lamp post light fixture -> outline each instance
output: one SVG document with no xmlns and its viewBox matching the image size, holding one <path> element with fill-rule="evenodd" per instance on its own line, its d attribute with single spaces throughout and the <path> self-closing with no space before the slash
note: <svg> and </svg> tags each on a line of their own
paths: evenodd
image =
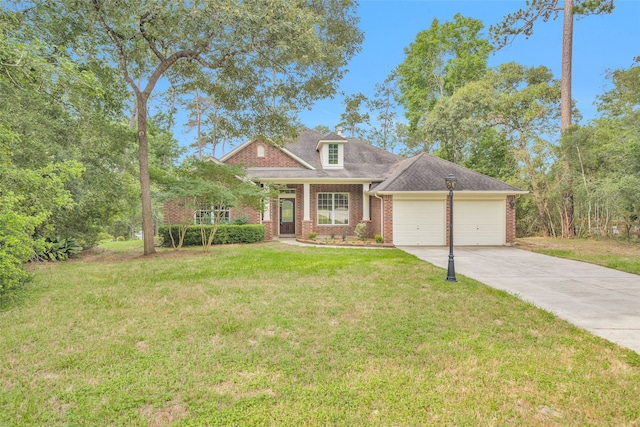
<svg viewBox="0 0 640 427">
<path fill-rule="evenodd" d="M 449 173 L 445 179 L 446 186 L 449 191 L 449 250 L 448 267 L 446 280 L 450 282 L 457 282 L 455 274 L 454 260 L 453 247 L 453 191 L 456 186 L 457 178 L 454 173 Z"/>
</svg>

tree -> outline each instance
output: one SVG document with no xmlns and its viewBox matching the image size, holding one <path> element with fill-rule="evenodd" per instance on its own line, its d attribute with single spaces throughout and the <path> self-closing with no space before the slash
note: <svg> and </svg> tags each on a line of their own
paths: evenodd
<svg viewBox="0 0 640 427">
<path fill-rule="evenodd" d="M 370 131 L 368 138 L 372 144 L 386 150 L 392 151 L 397 141 L 397 135 L 394 135 L 394 128 L 395 118 L 397 114 L 395 110 L 396 106 L 394 100 L 397 95 L 397 83 L 395 75 L 391 75 L 384 82 L 375 84 L 375 90 L 374 99 L 370 100 L 368 104 L 369 109 L 377 113 L 375 117 L 376 123 Z"/>
<path fill-rule="evenodd" d="M 4 106 L 0 110 L 0 231 L 0 288 L 6 289 L 17 286 L 26 276 L 21 265 L 46 247 L 45 239 L 55 240 L 56 236 L 76 238 L 86 246 L 91 246 L 104 228 L 119 210 L 128 194 L 121 185 L 128 175 L 126 149 L 131 136 L 123 126 L 114 121 L 123 96 L 120 85 L 110 80 L 113 75 L 98 62 L 88 62 L 81 67 L 36 37 L 32 28 L 26 25 L 15 11 L 1 9 L 0 14 L 0 103 Z M 112 83 L 108 91 L 101 84 L 105 82 Z"/>
<path fill-rule="evenodd" d="M 427 111 L 419 126 L 420 134 L 423 138 L 422 147 L 415 147 L 424 151 L 433 151 L 437 155 L 454 163 L 463 163 L 473 140 L 477 139 L 487 125 L 486 115 L 488 106 L 491 102 L 491 97 L 495 95 L 495 88 L 490 85 L 475 85 L 470 83 L 455 91 L 452 95 L 442 96 L 435 102 L 431 110 Z"/>
<path fill-rule="evenodd" d="M 444 157 L 451 154 L 450 149 L 455 147 L 454 151 L 464 165 L 480 167 L 495 174 L 502 174 L 517 185 L 530 187 L 535 204 L 537 229 L 549 235 L 552 225 L 547 196 L 548 189 L 547 173 L 554 160 L 553 139 L 554 126 L 559 115 L 560 86 L 546 67 L 529 68 L 515 63 L 508 63 L 488 72 L 481 80 L 468 83 L 452 95 L 440 99 L 425 121 L 426 131 L 442 143 L 448 141 L 446 145 L 430 147 Z M 517 177 L 507 172 L 510 166 L 519 165 Z M 487 169 L 488 163 L 495 167 Z"/>
<path fill-rule="evenodd" d="M 499 25 L 489 27 L 494 39 L 497 43 L 498 47 L 502 47 L 509 43 L 512 38 L 523 33 L 527 38 L 532 35 L 535 22 L 541 18 L 545 23 L 550 19 L 556 19 L 561 10 L 564 17 L 563 22 L 561 92 L 561 132 L 565 131 L 572 123 L 572 98 L 571 94 L 572 62 L 573 18 L 575 14 L 580 15 L 611 13 L 614 7 L 613 0 L 575 0 L 564 0 L 563 8 L 559 6 L 560 0 L 527 0 L 527 7 L 507 16 Z M 563 191 L 563 210 L 562 237 L 571 237 L 575 235 L 573 208 L 572 182 L 568 180 Z M 565 156 L 564 169 L 568 174 L 570 166 Z"/>
<path fill-rule="evenodd" d="M 411 133 L 416 131 L 418 124 L 433 107 L 438 99 L 443 96 L 449 96 L 469 82 L 477 80 L 485 74 L 488 56 L 492 49 L 490 43 L 480 34 L 484 27 L 481 21 L 456 14 L 453 22 L 440 23 L 437 19 L 433 20 L 429 29 L 418 33 L 415 40 L 405 51 L 405 61 L 396 68 L 400 95 L 398 100 L 405 108 Z"/>
<path fill-rule="evenodd" d="M 640 197 L 637 190 L 640 185 L 640 108 L 640 66 L 636 64 L 628 69 L 616 70 L 608 73 L 614 87 L 598 98 L 598 108 L 602 115 L 586 127 L 575 129 L 563 136 L 564 152 L 572 154 L 570 161 L 573 166 L 572 171 L 577 181 L 582 183 L 576 190 L 578 209 L 582 208 L 582 218 L 586 218 L 587 223 L 585 227 L 589 233 L 595 232 L 601 235 L 609 234 L 611 228 L 607 226 L 617 219 L 625 225 L 628 238 L 632 227 L 640 222 Z"/>
<path fill-rule="evenodd" d="M 554 126 L 559 115 L 560 86 L 558 81 L 554 80 L 550 70 L 544 66 L 529 68 L 513 63 L 500 65 L 497 72 L 488 75 L 484 82 L 490 82 L 495 90 L 490 111 L 487 117 L 490 124 L 495 127 L 510 140 L 515 158 L 522 165 L 523 181 L 528 182 L 536 204 L 540 231 L 545 235 L 549 235 L 552 227 L 546 192 L 549 184 L 545 175 L 553 161 L 552 141 L 554 136 Z"/>
<path fill-rule="evenodd" d="M 250 105 L 244 112 L 253 114 L 257 119 L 243 129 L 245 134 L 281 138 L 285 133 L 293 134 L 289 112 L 294 108 L 305 108 L 317 99 L 335 94 L 337 80 L 344 74 L 346 62 L 358 51 L 362 36 L 355 25 L 354 4 L 337 0 L 323 1 L 318 0 L 306 1 L 274 0 L 267 2 L 232 2 L 222 0 L 164 3 L 161 7 L 156 1 L 124 0 L 120 1 L 100 0 L 83 1 L 67 0 L 53 3 L 43 0 L 16 3 L 53 45 L 69 47 L 69 55 L 79 58 L 104 58 L 120 70 L 124 79 L 134 93 L 137 115 L 138 153 L 145 255 L 154 252 L 148 155 L 149 150 L 147 130 L 148 103 L 154 90 L 163 77 L 169 76 L 174 80 L 208 82 L 210 86 L 205 92 L 213 93 L 212 87 L 217 87 L 223 94 L 215 102 Z M 274 97 L 279 99 L 281 108 L 271 108 Z M 274 83 L 273 70 L 281 77 Z"/>
<path fill-rule="evenodd" d="M 318 125 L 313 128 L 313 129 L 318 132 L 324 135 L 326 135 L 330 133 L 331 131 L 329 127 L 325 125 Z"/>
<path fill-rule="evenodd" d="M 346 95 L 342 102 L 345 107 L 345 111 L 341 115 L 341 125 L 346 126 L 350 133 L 351 137 L 363 137 L 363 131 L 358 129 L 358 125 L 364 124 L 369 125 L 370 123 L 370 117 L 368 112 L 362 113 L 361 110 L 368 105 L 368 100 L 365 95 L 361 93 L 359 93 L 352 95 Z"/>
<path fill-rule="evenodd" d="M 263 201 L 274 195 L 267 188 L 259 186 L 247 178 L 242 168 L 232 165 L 221 164 L 217 162 L 197 159 L 188 159 L 175 171 L 166 171 L 154 170 L 154 175 L 163 191 L 162 198 L 166 200 L 175 200 L 193 212 L 204 211 L 196 215 L 200 228 L 203 250 L 208 253 L 218 228 L 223 221 L 227 209 L 245 205 L 261 211 Z M 188 223 L 185 221 L 178 225 L 178 243 L 172 242 L 174 248 L 180 249 Z M 170 237 L 174 239 L 172 234 L 170 228 Z"/>
</svg>

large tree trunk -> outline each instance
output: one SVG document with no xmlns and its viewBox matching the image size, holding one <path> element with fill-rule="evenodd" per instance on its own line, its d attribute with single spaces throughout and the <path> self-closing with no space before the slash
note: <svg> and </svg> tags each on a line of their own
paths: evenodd
<svg viewBox="0 0 640 427">
<path fill-rule="evenodd" d="M 572 47 L 573 25 L 573 0 L 564 0 L 564 9 L 563 43 L 562 58 L 561 95 L 561 131 L 563 134 L 571 124 L 572 120 L 571 110 L 572 106 L 571 88 L 572 84 Z M 561 218 L 562 238 L 575 237 L 573 182 L 567 153 L 564 153 L 563 165 L 564 184 L 562 192 L 562 203 Z"/>
<path fill-rule="evenodd" d="M 155 253 L 154 236 L 154 231 L 152 215 L 152 209 L 150 181 L 148 162 L 148 138 L 146 130 L 147 128 L 147 106 L 148 96 L 145 92 L 141 92 L 136 96 L 138 115 L 138 140 L 139 150 L 138 154 L 141 191 L 142 213 L 142 224 L 144 244 L 144 255 L 149 255 Z"/>
</svg>

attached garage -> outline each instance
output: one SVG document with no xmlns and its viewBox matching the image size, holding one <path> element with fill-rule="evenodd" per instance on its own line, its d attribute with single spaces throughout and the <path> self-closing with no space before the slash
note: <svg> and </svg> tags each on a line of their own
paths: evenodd
<svg viewBox="0 0 640 427">
<path fill-rule="evenodd" d="M 499 246 L 510 245 L 515 242 L 516 221 L 515 197 L 527 192 L 490 177 L 428 154 L 422 153 L 414 157 L 403 160 L 384 181 L 371 187 L 369 194 L 378 198 L 383 198 L 383 211 L 391 213 L 384 220 L 382 231 L 393 235 L 388 240 L 399 246 L 443 246 L 448 245 L 449 222 L 447 178 L 451 175 L 455 178 L 455 187 L 453 191 L 453 246 Z"/>
<path fill-rule="evenodd" d="M 454 194 L 454 205 L 453 209 L 454 225 L 454 236 L 453 240 L 454 246 L 497 246 L 506 244 L 506 203 L 505 199 L 499 200 L 457 200 Z"/>
<path fill-rule="evenodd" d="M 446 209 L 445 200 L 406 199 L 394 197 L 393 206 L 393 244 L 400 246 L 440 246 L 445 244 L 445 221 Z"/>
</svg>

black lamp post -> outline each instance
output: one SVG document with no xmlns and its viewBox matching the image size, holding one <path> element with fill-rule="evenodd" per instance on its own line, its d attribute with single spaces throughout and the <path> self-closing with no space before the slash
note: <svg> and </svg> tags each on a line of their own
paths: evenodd
<svg viewBox="0 0 640 427">
<path fill-rule="evenodd" d="M 454 260 L 453 247 L 453 190 L 455 189 L 457 178 L 453 173 L 449 173 L 445 178 L 446 186 L 449 191 L 449 252 L 448 265 L 447 276 L 446 280 L 450 282 L 457 282 L 455 274 Z"/>
</svg>

